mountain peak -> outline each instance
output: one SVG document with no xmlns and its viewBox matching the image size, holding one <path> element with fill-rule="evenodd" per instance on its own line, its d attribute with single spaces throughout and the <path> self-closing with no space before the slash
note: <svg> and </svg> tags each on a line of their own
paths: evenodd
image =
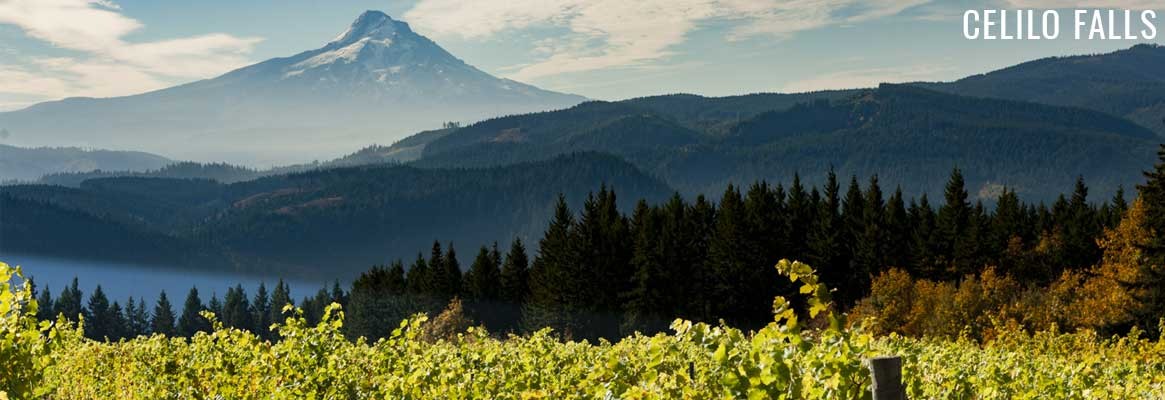
<svg viewBox="0 0 1165 400">
<path fill-rule="evenodd" d="M 330 44 L 347 45 L 365 38 L 370 38 L 381 39 L 390 38 L 399 32 L 412 32 L 406 22 L 394 20 L 384 12 L 373 10 L 368 10 L 359 15 L 346 31 L 333 40 Z"/>
</svg>

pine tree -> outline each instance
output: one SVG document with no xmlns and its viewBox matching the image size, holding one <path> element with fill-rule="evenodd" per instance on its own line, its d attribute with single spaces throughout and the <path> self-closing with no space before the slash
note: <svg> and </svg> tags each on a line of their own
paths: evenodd
<svg viewBox="0 0 1165 400">
<path fill-rule="evenodd" d="M 126 310 L 127 327 L 126 336 L 131 338 L 143 335 L 149 334 L 150 322 L 148 313 L 144 299 L 140 298 L 136 303 L 131 295 L 127 303 Z"/>
<path fill-rule="evenodd" d="M 754 294 L 745 289 L 751 286 L 749 280 L 754 278 L 754 270 L 762 268 L 768 270 L 771 266 L 751 265 L 747 253 L 750 248 L 743 200 L 735 187 L 729 185 L 721 199 L 715 222 L 715 229 L 709 244 L 708 259 L 709 271 L 715 281 L 710 296 L 716 300 L 712 306 L 712 315 L 722 317 L 732 325 L 747 328 L 753 328 L 766 312 L 770 313 L 766 304 L 756 304 L 753 300 Z"/>
<path fill-rule="evenodd" d="M 911 248 L 912 264 L 911 275 L 933 280 L 940 279 L 944 272 L 942 252 L 940 248 L 941 235 L 938 231 L 936 215 L 929 202 L 927 194 L 923 194 L 916 205 L 913 200 L 909 211 L 912 229 Z"/>
<path fill-rule="evenodd" d="M 439 284 L 438 291 L 446 301 L 460 295 L 461 291 L 462 273 L 455 249 L 452 243 L 450 243 L 447 251 L 442 260 L 443 261 Z"/>
<path fill-rule="evenodd" d="M 37 316 L 38 319 L 44 321 L 55 321 L 56 316 L 54 313 L 55 310 L 52 296 L 50 288 L 46 285 L 44 289 L 39 294 L 37 301 L 38 305 Z"/>
<path fill-rule="evenodd" d="M 781 258 L 797 258 L 802 257 L 811 258 L 815 252 L 811 247 L 811 237 L 814 227 L 814 216 L 818 210 L 812 210 L 811 202 L 801 182 L 799 175 L 795 173 L 790 188 L 786 205 L 787 215 L 783 222 L 784 229 L 787 233 L 785 240 L 785 254 Z"/>
<path fill-rule="evenodd" d="M 212 296 L 207 303 L 206 310 L 212 313 L 218 321 L 222 321 L 222 317 L 224 313 L 224 306 L 222 301 L 218 298 L 216 293 L 212 291 Z"/>
<path fill-rule="evenodd" d="M 851 304 L 865 295 L 868 289 L 872 276 L 878 274 L 885 266 L 885 240 L 884 236 L 885 208 L 882 192 L 875 174 L 871 178 L 865 194 L 861 213 L 862 223 L 861 231 L 856 237 L 853 268 L 850 277 L 847 291 L 840 291 L 837 295 L 838 301 L 845 306 Z"/>
<path fill-rule="evenodd" d="M 1128 283 L 1132 292 L 1138 293 L 1137 300 L 1142 304 L 1135 316 L 1136 322 L 1145 332 L 1157 332 L 1155 328 L 1165 312 L 1165 144 L 1158 150 L 1158 160 L 1153 170 L 1144 172 L 1147 181 L 1138 187 L 1145 210 L 1144 227 L 1155 234 L 1143 247 L 1142 251 L 1146 260 L 1141 264 L 1139 272 L 1140 278 L 1135 282 Z"/>
<path fill-rule="evenodd" d="M 633 214 L 632 221 L 634 236 L 633 254 L 631 264 L 634 271 L 631 288 L 624 296 L 625 300 L 624 319 L 622 330 L 625 335 L 636 331 L 653 334 L 666 328 L 665 317 L 659 314 L 666 309 L 669 300 L 667 290 L 673 283 L 665 270 L 659 216 L 644 200 L 640 200 L 637 205 Z"/>
<path fill-rule="evenodd" d="M 302 302 L 303 315 L 306 322 L 310 325 L 315 325 L 321 322 L 326 309 L 333 301 L 333 295 L 328 291 L 326 286 L 319 289 L 314 297 L 305 298 Z"/>
<path fill-rule="evenodd" d="M 945 254 L 953 256 L 941 267 L 945 269 L 939 273 L 945 280 L 954 277 L 956 265 L 965 260 L 953 259 L 967 227 L 967 221 L 970 210 L 970 206 L 967 200 L 968 196 L 963 176 L 959 168 L 953 169 L 945 189 L 945 202 L 939 209 L 936 222 L 936 228 L 940 237 L 939 246 L 939 254 Z"/>
<path fill-rule="evenodd" d="M 406 282 L 409 293 L 416 295 L 425 295 L 430 294 L 429 288 L 430 274 L 428 265 L 422 254 L 418 253 L 417 258 L 408 270 Z"/>
<path fill-rule="evenodd" d="M 571 233 L 576 223 L 566 204 L 564 196 L 560 194 L 556 203 L 554 216 L 539 243 L 539 250 L 531 266 L 529 283 L 530 295 L 523 311 L 522 324 L 525 330 L 531 331 L 546 327 L 551 327 L 566 335 L 570 335 L 579 328 L 575 319 L 578 315 L 575 294 L 581 292 L 581 283 L 571 273 L 578 259 Z"/>
<path fill-rule="evenodd" d="M 258 288 L 251 304 L 252 310 L 252 314 L 251 318 L 252 322 L 253 330 L 259 336 L 266 339 L 271 338 L 271 332 L 270 327 L 272 323 L 271 318 L 271 306 L 268 293 L 264 283 L 261 282 Z"/>
<path fill-rule="evenodd" d="M 618 295 L 628 290 L 632 273 L 630 266 L 631 247 L 626 220 L 618 211 L 614 192 L 603 186 L 597 194 L 589 195 L 575 229 L 571 232 L 573 252 L 577 256 L 574 261 L 566 265 L 568 273 L 574 280 L 574 291 L 568 294 L 571 304 L 581 311 L 579 326 L 573 333 L 579 338 L 613 338 L 619 335 L 620 316 L 623 306 Z"/>
<path fill-rule="evenodd" d="M 108 321 L 106 327 L 107 331 L 106 336 L 109 341 L 117 341 L 127 337 L 128 325 L 128 321 L 123 309 L 118 302 L 114 301 L 110 306 L 107 312 Z"/>
<path fill-rule="evenodd" d="M 208 332 L 210 329 L 209 322 L 199 313 L 205 309 L 199 297 L 197 289 L 192 287 L 187 296 L 184 305 L 182 313 L 178 320 L 176 328 L 178 334 L 184 337 L 191 337 L 198 332 Z"/>
<path fill-rule="evenodd" d="M 284 307 L 290 305 L 294 305 L 290 294 L 290 290 L 287 284 L 281 278 L 272 293 L 268 320 L 273 324 L 282 324 L 286 320 L 286 316 L 283 312 Z"/>
<path fill-rule="evenodd" d="M 1068 204 L 1066 219 L 1062 222 L 1065 248 L 1065 258 L 1063 266 L 1070 268 L 1079 268 L 1094 265 L 1100 258 L 1100 250 L 1095 241 L 1102 234 L 1102 226 L 1096 215 L 1096 210 L 1087 202 L 1088 190 L 1082 177 L 1078 177 L 1075 186 L 1074 191 Z"/>
<path fill-rule="evenodd" d="M 500 283 L 500 269 L 490 251 L 482 245 L 469 270 L 464 276 L 465 282 L 464 287 L 465 298 L 469 300 L 492 301 L 499 299 Z"/>
<path fill-rule="evenodd" d="M 886 202 L 885 221 L 885 266 L 904 268 L 910 264 L 910 223 L 904 201 L 902 190 L 899 186 Z"/>
<path fill-rule="evenodd" d="M 64 289 L 54 305 L 54 314 L 62 315 L 70 321 L 77 322 L 79 317 L 85 313 L 82 303 L 83 295 L 81 291 L 78 287 L 78 280 L 75 276 L 70 285 Z"/>
<path fill-rule="evenodd" d="M 338 280 L 334 280 L 332 288 L 330 294 L 330 303 L 335 303 L 341 305 L 341 307 L 345 307 L 348 302 L 348 296 L 344 291 Z"/>
<path fill-rule="evenodd" d="M 1129 209 L 1129 205 L 1125 199 L 1125 195 L 1123 186 L 1119 186 L 1113 198 L 1110 202 L 1110 212 L 1111 216 L 1106 220 L 1106 227 L 1115 227 L 1119 225 L 1120 221 Z"/>
<path fill-rule="evenodd" d="M 150 329 L 154 333 L 173 337 L 176 333 L 175 322 L 175 315 L 172 306 L 167 297 L 165 291 L 161 291 L 153 312 Z"/>
<path fill-rule="evenodd" d="M 700 316 L 700 306 L 703 295 L 701 286 L 703 261 L 706 244 L 696 230 L 691 209 L 676 192 L 658 212 L 660 220 L 659 233 L 659 245 L 662 258 L 663 273 L 666 275 L 668 284 L 664 289 L 665 301 L 661 309 L 656 310 L 661 316 L 694 319 Z M 783 189 L 779 201 L 783 203 Z M 782 229 L 783 225 L 773 228 Z"/>
<path fill-rule="evenodd" d="M 693 264 L 694 274 L 690 282 L 692 286 L 691 290 L 694 295 L 688 302 L 694 320 L 706 322 L 716 322 L 713 315 L 714 305 L 720 300 L 715 298 L 713 293 L 717 283 L 710 266 L 713 265 L 709 260 L 711 238 L 713 237 L 715 228 L 716 208 L 702 195 L 698 195 L 688 213 L 688 217 L 691 240 L 690 250 L 692 254 L 689 258 Z"/>
<path fill-rule="evenodd" d="M 831 168 L 827 176 L 827 180 L 824 188 L 825 192 L 812 226 L 808 245 L 810 254 L 806 260 L 817 268 L 823 281 L 832 287 L 840 287 L 846 276 L 848 266 L 844 256 L 843 239 L 841 232 L 842 222 L 840 212 L 841 203 L 840 196 L 840 187 L 835 173 Z"/>
<path fill-rule="evenodd" d="M 444 258 L 444 253 L 441 245 L 438 241 L 434 241 L 428 263 L 429 267 L 426 276 L 426 280 L 423 293 L 437 297 L 440 302 L 447 302 L 448 299 L 443 297 L 445 292 L 444 288 L 445 270 L 446 266 Z"/>
<path fill-rule="evenodd" d="M 528 299 L 530 291 L 529 284 L 530 274 L 526 250 L 520 238 L 514 238 L 502 266 L 500 273 L 500 288 L 499 295 L 504 311 L 502 326 L 496 329 L 511 330 L 517 329 L 521 315 L 521 309 Z"/>
<path fill-rule="evenodd" d="M 414 306 L 403 298 L 403 264 L 398 260 L 389 270 L 380 265 L 363 273 L 353 281 L 348 297 L 348 305 L 344 326 L 347 336 L 352 339 L 363 337 L 373 341 L 387 336 L 397 325 L 400 321 L 408 317 L 414 310 L 408 309 Z"/>
<path fill-rule="evenodd" d="M 100 340 L 115 337 L 114 326 L 115 322 L 110 314 L 110 304 L 100 285 L 98 285 L 88 300 L 87 307 L 85 330 L 85 336 L 94 340 Z"/>
</svg>

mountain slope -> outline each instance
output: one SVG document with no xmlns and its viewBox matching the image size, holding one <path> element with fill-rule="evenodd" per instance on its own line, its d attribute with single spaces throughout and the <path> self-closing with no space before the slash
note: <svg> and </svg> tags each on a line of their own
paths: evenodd
<svg viewBox="0 0 1165 400">
<path fill-rule="evenodd" d="M 414 165 L 432 167 L 501 165 L 569 152 L 585 144 L 586 150 L 608 152 L 622 157 L 687 194 L 716 193 L 730 182 L 747 183 L 762 179 L 787 183 L 796 171 L 811 182 L 820 182 L 831 167 L 844 176 L 879 174 L 884 185 L 902 185 L 907 194 L 939 193 L 952 167 L 963 169 L 972 190 L 987 199 L 1003 184 L 1034 200 L 1049 200 L 1069 189 L 1078 174 L 1086 178 L 1096 194 L 1104 196 L 1123 186 L 1130 189 L 1140 178 L 1140 171 L 1152 165 L 1156 136 L 1152 131 L 1124 119 L 1094 111 L 1021 102 L 958 96 L 905 85 L 884 85 L 878 89 L 849 92 L 847 97 L 820 98 L 811 102 L 752 115 L 740 121 L 685 125 L 680 119 L 639 103 L 586 103 L 567 110 L 501 118 L 463 127 L 430 142 Z M 685 98 L 694 102 L 711 103 L 717 100 Z"/>
<path fill-rule="evenodd" d="M 973 76 L 949 83 L 920 83 L 916 85 L 932 89 L 970 96 L 999 98 L 1092 109 L 1128 118 L 1165 136 L 1165 46 L 1142 44 L 1128 49 L 1106 54 L 1048 58 L 1025 63 L 989 73 Z"/>
<path fill-rule="evenodd" d="M 133 147 L 187 159 L 265 165 L 306 161 L 341 154 L 369 143 L 390 141 L 416 131 L 450 121 L 472 121 L 492 116 L 567 107 L 582 101 L 581 97 L 552 92 L 487 74 L 454 57 L 432 41 L 412 31 L 408 25 L 375 10 L 363 13 L 344 33 L 321 48 L 282 58 L 273 59 L 226 73 L 219 77 L 139 95 L 105 99 L 76 98 L 39 104 L 20 111 L 0 113 L 0 126 L 10 133 L 6 142 L 21 145 L 79 145 L 113 148 Z"/>
<path fill-rule="evenodd" d="M 2 231 L 25 235 L 18 241 L 0 241 L 0 252 L 71 256 L 70 248 L 89 249 L 84 232 L 111 232 L 110 244 L 101 251 L 134 254 L 133 241 L 118 238 L 133 237 L 165 243 L 178 242 L 182 249 L 218 249 L 224 254 L 211 266 L 252 270 L 284 268 L 334 277 L 400 258 L 410 258 L 436 240 L 451 241 L 465 253 L 495 240 L 519 237 L 531 247 L 551 217 L 557 196 L 563 194 L 571 207 L 580 207 L 589 193 L 605 185 L 618 191 L 621 208 L 628 212 L 637 200 L 661 201 L 673 192 L 669 187 L 614 156 L 592 153 L 577 153 L 539 162 L 484 169 L 425 169 L 393 165 L 338 168 L 267 177 L 228 185 L 206 180 L 130 177 L 91 179 L 74 189 L 43 185 L 19 185 L 0 188 L 0 197 L 12 202 L 23 215 L 50 215 L 54 226 L 38 228 L 26 218 L 0 218 Z M 78 228 L 78 234 L 52 237 L 54 231 Z"/>
<path fill-rule="evenodd" d="M 59 148 L 24 148 L 0 144 L 0 182 L 13 180 L 26 181 L 35 180 L 47 174 L 86 172 L 99 170 L 108 171 L 143 171 L 160 168 L 173 162 L 165 157 L 143 152 L 126 151 L 92 150 L 73 147 Z"/>
</svg>

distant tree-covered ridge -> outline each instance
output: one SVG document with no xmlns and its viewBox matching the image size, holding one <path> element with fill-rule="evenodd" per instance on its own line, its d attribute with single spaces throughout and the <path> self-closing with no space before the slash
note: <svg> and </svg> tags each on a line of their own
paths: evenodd
<svg viewBox="0 0 1165 400">
<path fill-rule="evenodd" d="M 1000 98 L 1091 109 L 1127 118 L 1165 137 L 1165 47 L 1154 44 L 1140 44 L 1128 49 L 1102 54 L 1046 58 L 946 83 L 918 83 L 923 87 L 970 96 Z"/>
<path fill-rule="evenodd" d="M 174 242 L 206 254 L 207 263 L 196 264 L 176 252 L 156 250 L 167 257 L 138 260 L 171 265 L 274 270 L 289 268 L 330 276 L 350 276 L 385 257 L 406 255 L 438 238 L 470 246 L 500 238 L 535 238 L 550 215 L 555 197 L 561 193 L 579 205 L 589 191 L 606 184 L 628 195 L 620 205 L 629 210 L 638 198 L 661 201 L 673 190 L 616 157 L 593 153 L 578 153 L 546 161 L 483 169 L 423 169 L 393 164 L 316 170 L 228 184 L 198 179 L 123 177 L 86 180 L 77 188 L 42 185 L 19 185 L 0 188 L 0 198 L 22 208 L 0 221 L 4 234 L 22 239 L 0 242 L 3 252 L 71 256 L 79 254 L 117 254 L 132 258 L 140 251 L 126 238 L 142 235 L 167 243 Z M 87 237 L 88 229 L 61 235 L 57 232 L 91 224 L 111 231 L 102 237 Z M 54 225 L 35 224 L 35 213 L 53 214 L 61 219 Z"/>
<path fill-rule="evenodd" d="M 907 187 L 907 195 L 936 194 L 952 165 L 963 170 L 973 199 L 993 200 L 1004 185 L 1030 200 L 1050 201 L 1077 176 L 1085 175 L 1096 192 L 1108 195 L 1136 183 L 1136 172 L 1150 163 L 1157 136 L 1151 130 L 1123 118 L 1096 111 L 1007 100 L 963 97 L 906 85 L 884 85 L 876 89 L 794 95 L 756 95 L 725 98 L 674 95 L 615 102 L 590 102 L 564 110 L 491 119 L 464 127 L 427 142 L 422 157 L 411 164 L 423 167 L 493 166 L 540 159 L 581 150 L 615 153 L 687 195 L 718 192 L 730 182 L 787 181 L 798 171 L 807 182 L 823 182 L 830 167 L 844 175 L 879 175 L 885 183 Z"/>
</svg>

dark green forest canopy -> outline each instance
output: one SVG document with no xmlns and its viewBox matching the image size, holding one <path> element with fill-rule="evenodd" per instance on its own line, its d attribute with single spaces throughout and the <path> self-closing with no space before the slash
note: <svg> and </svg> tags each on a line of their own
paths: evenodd
<svg viewBox="0 0 1165 400">
<path fill-rule="evenodd" d="M 619 205 L 629 209 L 637 199 L 661 201 L 673 190 L 614 156 L 581 152 L 547 161 L 484 169 L 424 169 L 406 166 L 384 165 L 329 169 L 269 177 L 227 185 L 208 180 L 126 177 L 87 180 L 78 189 L 44 185 L 5 186 L 0 193 L 22 211 L 0 222 L 3 228 L 28 240 L 1 243 L 5 252 L 48 251 L 55 248 L 111 247 L 102 251 L 135 254 L 131 241 L 85 242 L 85 235 L 53 235 L 54 231 L 67 229 L 72 223 L 65 221 L 52 225 L 38 225 L 22 217 L 42 213 L 72 217 L 76 224 L 94 224 L 186 244 L 219 258 L 206 266 L 252 268 L 254 263 L 277 268 L 309 269 L 325 276 L 352 274 L 374 263 L 412 253 L 434 239 L 449 240 L 471 246 L 500 238 L 535 237 L 551 214 L 555 198 L 561 193 L 577 207 L 589 192 L 603 185 L 620 190 Z M 189 265 L 179 254 L 172 254 L 166 264 Z M 120 233 L 110 237 L 131 237 Z"/>
<path fill-rule="evenodd" d="M 755 95 L 718 99 L 679 95 L 629 100 L 617 103 L 591 102 L 567 110 L 499 118 L 461 128 L 430 142 L 415 166 L 433 168 L 500 165 L 535 160 L 580 150 L 605 152 L 621 156 L 645 171 L 657 176 L 689 197 L 702 193 L 716 193 L 729 183 L 745 183 L 760 180 L 789 181 L 796 172 L 807 182 L 821 183 L 830 167 L 842 175 L 879 175 L 887 185 L 901 185 L 909 196 L 937 195 L 949 170 L 957 166 L 964 171 L 973 197 L 989 201 L 1005 186 L 1031 201 L 1051 201 L 1078 176 L 1086 176 L 1096 194 L 1111 195 L 1120 187 L 1131 187 L 1138 182 L 1138 171 L 1151 164 L 1157 137 L 1151 130 L 1125 119 L 1096 111 L 1006 100 L 963 97 L 902 85 L 883 85 L 879 89 L 786 96 Z M 732 113 L 721 107 L 725 102 L 746 111 Z"/>
</svg>

